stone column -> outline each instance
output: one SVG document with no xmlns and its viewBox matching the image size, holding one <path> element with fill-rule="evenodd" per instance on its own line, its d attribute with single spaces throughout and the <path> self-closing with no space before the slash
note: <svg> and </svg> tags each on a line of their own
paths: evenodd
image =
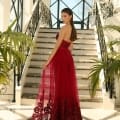
<svg viewBox="0 0 120 120">
<path fill-rule="evenodd" d="M 5 31 L 7 28 L 9 24 L 10 16 L 10 7 L 11 5 L 10 4 L 11 0 L 0 0 L 0 31 Z"/>
</svg>

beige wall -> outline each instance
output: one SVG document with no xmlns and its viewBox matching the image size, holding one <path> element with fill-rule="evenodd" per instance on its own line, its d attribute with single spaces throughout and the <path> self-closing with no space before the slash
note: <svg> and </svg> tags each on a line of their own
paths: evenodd
<svg viewBox="0 0 120 120">
<path fill-rule="evenodd" d="M 10 23 L 10 14 L 11 0 L 0 0 L 0 31 L 5 31 Z M 30 16 L 31 16 L 33 5 L 33 0 L 23 0 L 24 4 L 23 2 L 23 29 L 25 25 L 28 21 Z"/>
<path fill-rule="evenodd" d="M 5 31 L 7 28 L 9 24 L 10 16 L 10 4 L 11 0 L 0 0 L 0 31 Z"/>
<path fill-rule="evenodd" d="M 116 8 L 120 7 L 120 0 L 111 0 L 114 6 L 114 8 Z"/>
</svg>

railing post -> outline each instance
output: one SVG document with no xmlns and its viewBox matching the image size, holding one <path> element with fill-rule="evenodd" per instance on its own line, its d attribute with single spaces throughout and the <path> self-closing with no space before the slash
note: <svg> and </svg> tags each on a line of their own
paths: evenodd
<svg viewBox="0 0 120 120">
<path fill-rule="evenodd" d="M 23 0 L 21 2 L 21 32 L 23 29 Z"/>
<path fill-rule="evenodd" d="M 89 29 L 89 22 L 90 16 L 90 12 L 88 12 L 88 16 L 87 25 L 87 29 Z"/>
<path fill-rule="evenodd" d="M 15 65 L 13 70 L 14 74 L 14 78 L 13 89 L 13 98 L 12 102 L 16 102 L 16 68 Z"/>
<path fill-rule="evenodd" d="M 14 30 L 17 32 L 22 32 L 23 22 L 23 0 L 11 0 L 11 4 L 12 2 L 11 7 L 11 12 L 12 14 L 10 15 L 12 15 L 14 12 L 15 18 L 13 18 L 17 20 L 17 24 L 16 22 Z M 11 16 L 11 17 L 12 17 L 13 16 Z"/>
<path fill-rule="evenodd" d="M 18 0 L 17 9 L 17 16 L 16 14 L 17 20 L 16 30 L 17 32 L 21 31 L 19 28 L 19 15 L 20 17 L 19 10 L 20 6 L 19 5 L 19 0 Z"/>
<path fill-rule="evenodd" d="M 59 17 L 60 7 L 60 0 L 58 0 L 57 13 L 57 28 L 60 28 L 60 21 Z"/>
<path fill-rule="evenodd" d="M 81 29 L 84 29 L 84 18 L 85 14 L 84 16 L 85 12 L 85 0 L 83 0 L 83 9 L 82 7 L 83 11 L 82 16 Z"/>
<path fill-rule="evenodd" d="M 17 85 L 20 86 L 21 73 L 21 69 L 20 71 L 21 65 L 17 67 Z"/>
</svg>

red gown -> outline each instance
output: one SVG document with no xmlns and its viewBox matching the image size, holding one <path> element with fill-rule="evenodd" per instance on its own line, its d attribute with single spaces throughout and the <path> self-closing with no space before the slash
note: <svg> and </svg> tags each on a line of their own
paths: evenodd
<svg viewBox="0 0 120 120">
<path fill-rule="evenodd" d="M 80 103 L 78 94 L 76 76 L 74 62 L 70 51 L 68 48 L 70 44 L 70 43 L 64 40 L 63 40 L 58 50 L 55 55 L 51 61 L 47 66 L 42 72 L 41 75 L 42 75 L 40 83 L 39 90 L 36 102 L 36 106 L 35 106 L 33 115 L 32 116 L 32 120 L 82 120 L 80 106 L 79 102 Z"/>
</svg>

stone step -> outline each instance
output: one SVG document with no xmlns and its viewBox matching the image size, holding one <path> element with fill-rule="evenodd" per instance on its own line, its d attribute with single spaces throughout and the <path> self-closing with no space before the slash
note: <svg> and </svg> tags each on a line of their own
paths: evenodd
<svg viewBox="0 0 120 120">
<path fill-rule="evenodd" d="M 79 94 L 80 101 L 83 102 L 83 101 L 86 102 L 103 102 L 102 97 L 97 94 L 94 98 L 89 97 L 91 96 L 85 95 L 81 95 Z M 39 94 L 33 93 L 24 93 L 22 97 L 25 98 L 33 99 L 37 98 L 37 95 Z"/>
<path fill-rule="evenodd" d="M 75 44 L 73 45 L 80 43 L 78 44 L 86 45 L 87 44 L 96 45 L 96 40 L 92 39 L 88 40 L 90 39 L 86 40 L 88 39 L 78 39 L 72 43 Z M 52 38 L 37 38 L 36 40 L 36 44 L 47 43 L 51 43 L 55 44 L 56 40 Z"/>
<path fill-rule="evenodd" d="M 52 29 L 46 28 L 48 29 L 44 28 L 40 28 L 39 31 L 39 33 L 54 33 L 54 34 L 60 31 L 58 30 L 60 29 Z M 94 29 L 89 29 L 87 30 L 76 30 L 78 35 L 79 33 L 83 34 L 93 34 L 94 33 Z"/>
<path fill-rule="evenodd" d="M 81 49 L 83 50 L 74 50 L 72 51 L 72 55 L 85 55 L 83 56 L 88 55 L 94 55 L 92 56 L 97 55 L 97 51 L 95 50 L 87 50 L 83 49 L 85 50 Z M 51 53 L 52 51 L 53 50 L 46 48 L 48 49 L 39 49 L 35 48 L 33 51 L 33 54 L 38 54 L 39 57 L 41 54 L 45 54 L 46 55 Z"/>
<path fill-rule="evenodd" d="M 41 72 L 42 68 L 43 67 L 38 67 L 40 66 L 36 67 L 29 67 L 28 71 L 29 75 L 31 73 L 32 74 L 36 73 L 39 74 Z M 80 68 L 82 67 L 78 68 L 77 67 L 76 72 L 79 73 L 88 75 L 90 70 L 91 69 L 85 68 Z"/>
<path fill-rule="evenodd" d="M 52 38 L 56 39 L 56 34 L 54 33 L 46 33 L 42 32 L 44 33 L 38 33 L 36 37 L 38 38 L 42 38 L 40 39 L 45 38 Z M 88 39 L 92 40 L 90 39 L 94 40 L 95 39 L 95 35 L 94 34 L 88 35 L 90 34 L 86 35 L 88 34 L 77 34 L 77 39 Z"/>
<path fill-rule="evenodd" d="M 87 63 L 83 61 L 84 62 L 76 62 L 74 63 L 76 67 L 77 69 L 77 67 L 80 68 L 80 67 L 83 68 L 90 68 L 94 65 L 96 64 L 93 62 L 92 63 L 90 62 Z M 41 68 L 46 61 L 42 61 L 44 60 L 40 61 L 31 61 L 30 63 L 30 67 L 33 67 L 31 66 L 36 67 L 41 66 Z"/>
<path fill-rule="evenodd" d="M 80 102 L 80 105 L 82 109 L 89 109 L 93 108 L 91 109 L 101 108 L 101 110 L 104 106 L 103 107 L 103 102 L 97 102 L 99 101 L 94 102 L 96 101 L 91 102 L 87 101 L 89 102 L 85 101 L 84 102 Z"/>
<path fill-rule="evenodd" d="M 23 95 L 24 93 L 29 93 L 30 94 L 31 93 L 31 94 L 35 94 L 38 93 L 39 90 L 39 84 L 36 83 L 28 83 L 24 85 L 24 88 L 23 88 Z M 89 89 L 88 86 L 85 86 L 85 87 L 84 86 L 80 86 L 80 85 L 78 86 L 78 93 L 79 95 L 87 95 L 90 96 Z M 101 90 L 99 89 L 96 92 L 97 95 L 101 95 Z M 80 86 L 80 87 L 79 86 Z"/>
<path fill-rule="evenodd" d="M 83 65 L 78 64 L 80 63 L 75 63 L 76 72 L 78 70 L 90 70 L 92 66 L 93 65 L 89 66 L 91 65 L 87 66 L 88 65 L 85 66 L 83 62 Z M 41 65 L 29 65 L 29 68 L 34 69 L 38 70 L 36 69 L 42 69 L 43 66 Z"/>
<path fill-rule="evenodd" d="M 76 70 L 76 71 L 79 70 L 90 70 L 91 68 L 94 64 L 92 63 L 88 64 L 90 63 L 86 64 L 88 63 L 74 63 Z M 33 64 L 29 65 L 29 68 L 38 69 L 42 69 L 43 65 L 45 62 L 40 63 L 42 64 L 32 65 Z"/>
<path fill-rule="evenodd" d="M 79 84 L 88 84 L 89 82 L 88 78 L 88 74 L 85 73 L 87 72 L 81 72 L 82 74 L 82 76 L 78 76 L 78 74 L 76 74 L 76 77 L 77 81 L 80 81 Z M 28 72 L 26 76 L 26 79 L 29 80 L 30 77 L 31 79 L 32 80 L 37 80 L 35 79 L 40 80 L 41 74 L 41 69 L 39 74 L 39 72 L 37 73 L 30 73 Z M 28 82 L 29 82 L 30 81 L 28 81 Z"/>
<path fill-rule="evenodd" d="M 38 88 L 41 81 L 40 79 L 39 82 L 40 83 L 27 83 L 23 86 L 30 88 Z M 88 87 L 90 86 L 83 84 L 85 85 L 81 84 L 76 85 L 79 86 L 77 87 L 81 89 L 79 90 L 83 89 L 84 90 L 88 90 Z M 99 88 L 98 90 L 100 90 Z"/>
<path fill-rule="evenodd" d="M 103 108 L 103 103 L 101 99 L 101 102 L 98 98 L 99 101 L 86 101 L 86 99 L 83 100 L 83 102 L 81 98 L 80 100 L 80 105 L 81 109 L 85 109 L 96 108 Z M 22 102 L 21 100 L 22 105 L 30 105 L 34 106 L 36 104 L 36 100 L 34 99 L 30 99 L 22 98 Z"/>
<path fill-rule="evenodd" d="M 41 76 L 41 74 L 39 73 L 27 73 L 26 77 L 28 77 L 37 78 L 35 77 L 40 78 Z M 76 72 L 76 76 L 78 80 L 80 79 L 87 80 L 88 79 L 86 75 L 87 74 L 81 74 Z"/>
<path fill-rule="evenodd" d="M 80 105 L 81 109 L 89 109 L 94 108 L 92 109 L 97 108 L 103 108 L 103 103 L 101 99 L 101 102 L 95 101 L 97 102 L 93 101 L 92 102 L 90 101 L 91 102 L 87 101 L 82 102 L 81 98 L 80 100 Z M 36 100 L 34 99 L 30 99 L 22 98 L 22 102 L 21 100 L 22 105 L 30 105 L 35 106 L 36 102 Z"/>
<path fill-rule="evenodd" d="M 40 73 L 38 76 L 34 77 L 35 76 L 32 76 L 28 77 L 30 76 L 26 77 L 26 81 L 25 84 L 28 83 L 38 83 L 39 85 L 40 81 L 40 78 L 41 80 Z M 88 79 L 83 77 L 77 76 L 77 83 L 79 84 L 88 85 L 89 84 L 89 80 Z"/>
<path fill-rule="evenodd" d="M 26 76 L 29 77 L 40 77 L 42 75 L 39 73 L 27 73 Z M 79 73 L 76 72 L 76 76 L 80 79 L 86 79 L 87 78 L 86 74 L 82 73 L 83 74 Z"/>
<path fill-rule="evenodd" d="M 27 77 L 40 77 L 40 74 L 41 74 L 41 69 L 37 69 L 35 70 L 35 69 L 30 69 L 30 71 L 28 70 L 27 74 L 26 75 Z M 87 76 L 89 72 L 89 70 L 78 70 L 76 71 L 76 75 L 79 78 L 80 76 L 81 78 L 87 78 L 88 76 Z M 33 71 L 35 71 L 34 73 Z M 80 74 L 79 73 L 80 72 Z M 39 71 L 40 71 L 40 72 Z M 81 75 L 80 75 L 81 74 Z M 81 77 L 82 76 L 82 77 Z"/>
<path fill-rule="evenodd" d="M 75 49 L 81 50 L 79 49 L 85 50 L 83 49 L 92 50 L 96 50 L 96 45 L 90 44 L 83 45 L 81 44 L 75 44 L 73 48 L 73 50 L 77 50 Z M 45 49 L 49 48 L 53 49 L 55 45 L 56 44 L 50 43 L 39 43 L 41 44 L 37 44 L 33 47 L 40 49 L 45 48 L 43 49 L 47 48 Z"/>
<path fill-rule="evenodd" d="M 39 83 L 26 83 L 24 86 L 24 87 L 29 88 L 38 88 L 40 84 L 41 80 L 39 80 Z M 78 90 L 89 90 L 89 84 L 77 84 Z M 97 91 L 101 92 L 100 88 L 98 88 Z M 29 92 L 31 92 L 30 90 Z"/>
<path fill-rule="evenodd" d="M 95 62 L 91 59 L 96 59 L 97 57 L 97 55 L 91 55 L 87 56 L 83 55 L 78 55 L 80 56 L 73 55 L 73 58 L 75 62 L 82 62 L 86 63 L 84 62 L 88 63 L 92 63 Z M 32 56 L 31 61 L 35 61 L 35 62 L 39 61 L 43 61 L 41 60 L 46 61 L 48 59 L 49 55 L 47 55 L 41 54 L 43 55 L 38 55 L 40 56 L 36 58 L 35 56 L 35 58 L 33 57 Z M 33 53 L 33 55 L 34 55 L 34 54 Z"/>
</svg>

